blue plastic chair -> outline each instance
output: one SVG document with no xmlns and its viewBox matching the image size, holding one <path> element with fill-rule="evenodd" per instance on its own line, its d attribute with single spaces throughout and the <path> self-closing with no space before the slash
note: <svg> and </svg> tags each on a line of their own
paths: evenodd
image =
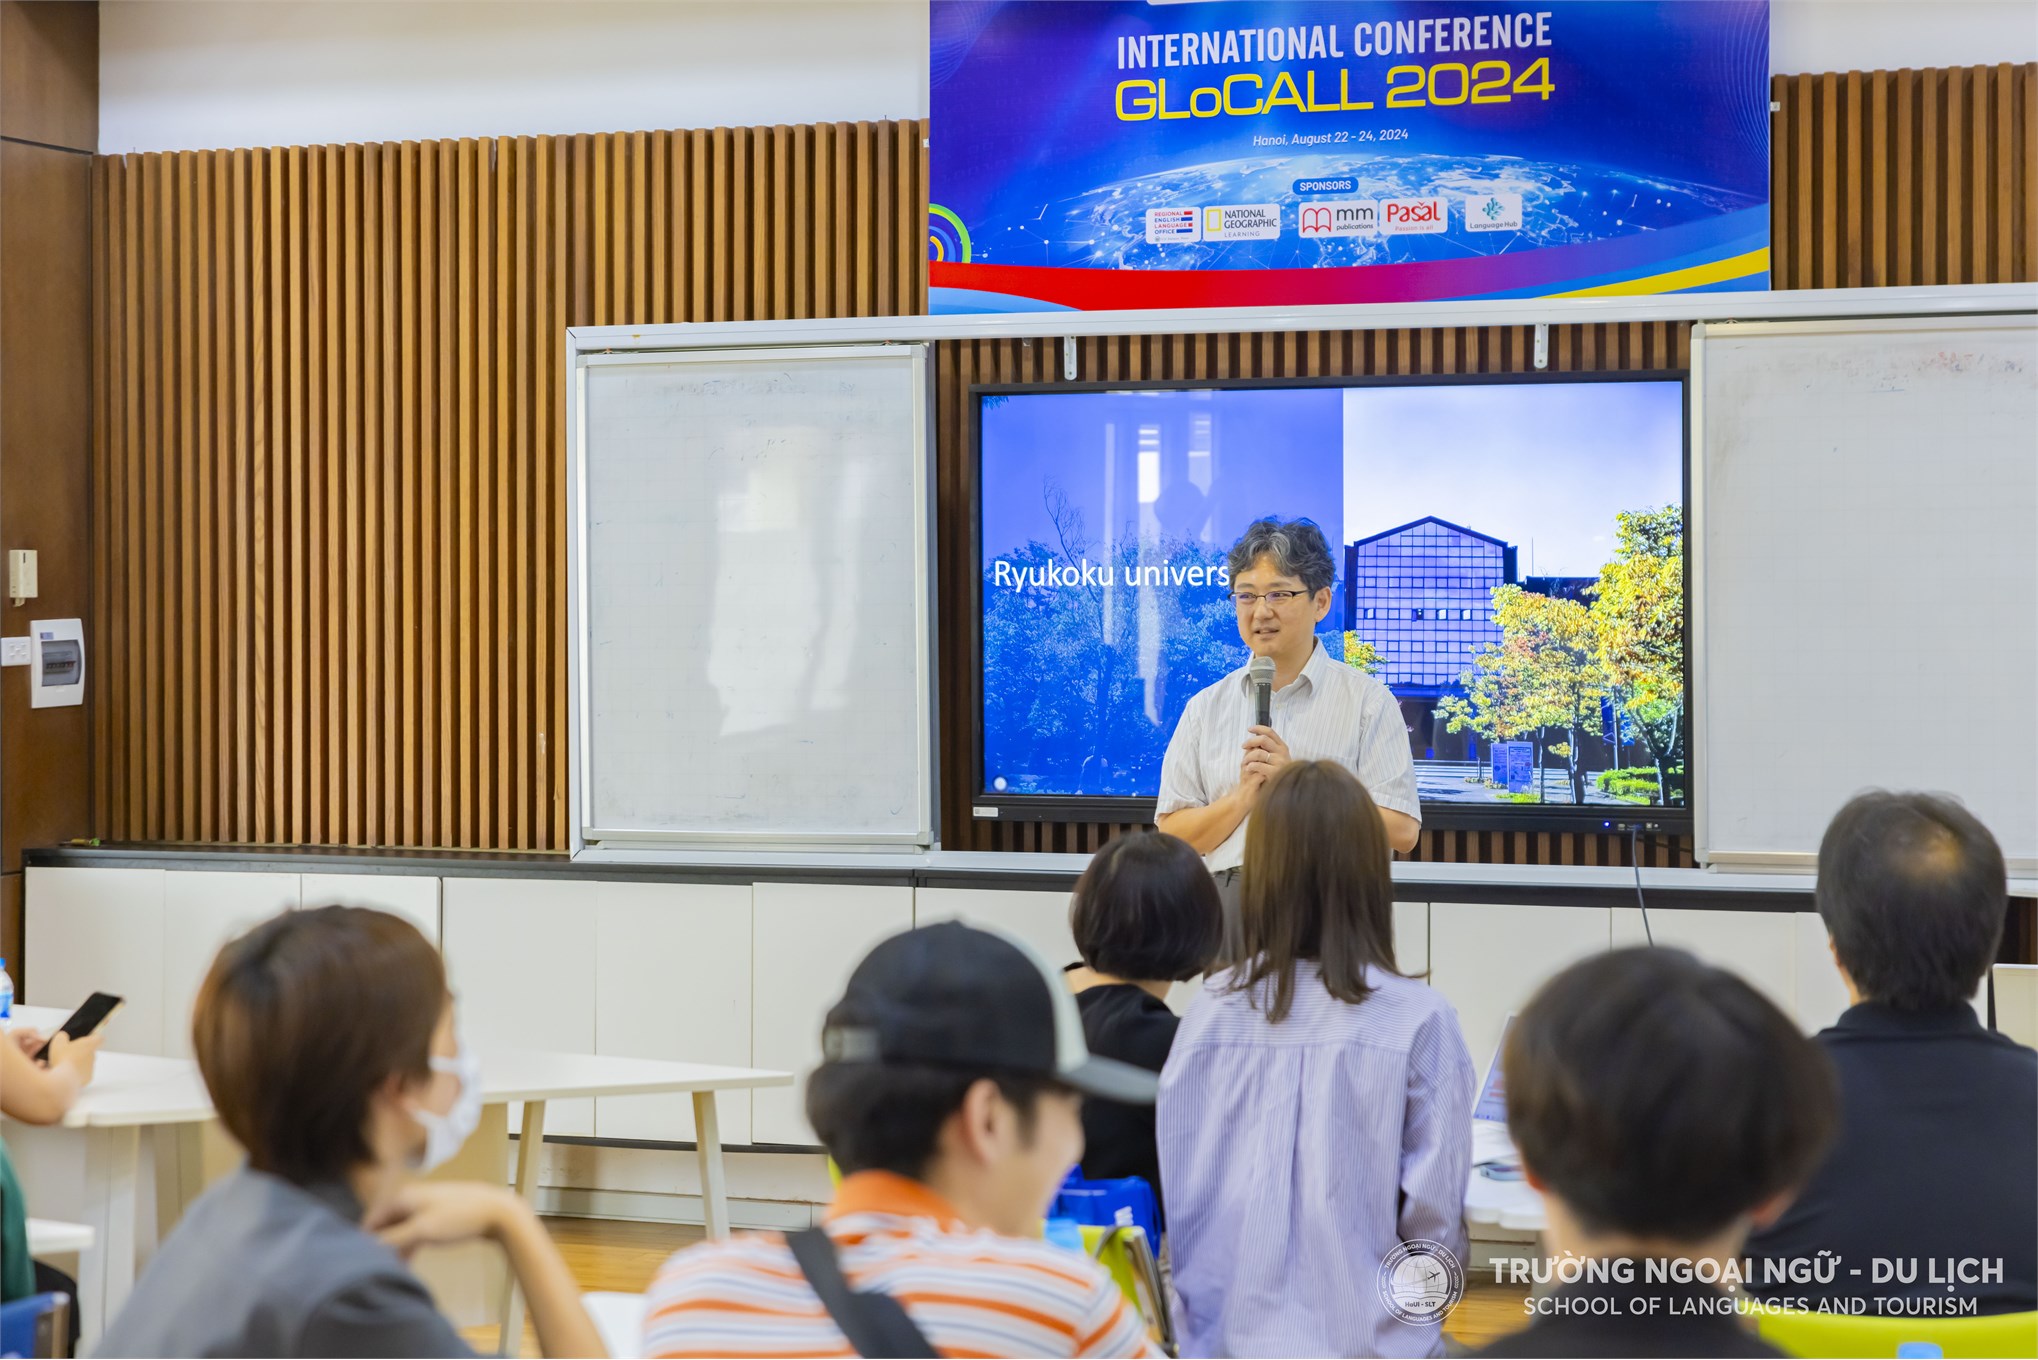
<svg viewBox="0 0 2038 1360">
<path fill-rule="evenodd" d="M 0 1360 L 35 1357 L 61 1357 L 67 1354 L 70 1296 L 59 1291 L 25 1297 L 0 1306 Z"/>
<path fill-rule="evenodd" d="M 1143 1229 L 1150 1245 L 1161 1242 L 1160 1221 L 1157 1199 L 1151 1185 L 1143 1177 L 1128 1177 L 1103 1180 L 1086 1180 L 1078 1167 L 1066 1180 L 1049 1211 L 1051 1217 L 1066 1218 L 1081 1224 L 1108 1228 L 1115 1226 L 1137 1226 Z"/>
</svg>

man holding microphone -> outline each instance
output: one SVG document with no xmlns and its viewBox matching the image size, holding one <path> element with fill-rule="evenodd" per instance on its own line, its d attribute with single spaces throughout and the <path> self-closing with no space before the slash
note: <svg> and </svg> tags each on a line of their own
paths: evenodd
<svg viewBox="0 0 2038 1360">
<path fill-rule="evenodd" d="M 1415 847 L 1420 833 L 1420 804 L 1405 724 L 1394 696 L 1376 678 L 1327 656 L 1314 631 L 1331 607 L 1334 562 L 1321 530 L 1312 521 L 1265 518 L 1251 524 L 1229 553 L 1228 569 L 1240 636 L 1252 653 L 1251 661 L 1190 698 L 1164 756 L 1156 826 L 1196 847 L 1216 879 L 1226 908 L 1228 954 L 1237 946 L 1238 877 L 1249 816 L 1265 781 L 1291 760 L 1331 759 L 1353 770 L 1380 810 L 1391 845 L 1403 852 Z M 1263 682 L 1271 689 L 1268 721 L 1258 721 L 1257 692 Z"/>
</svg>

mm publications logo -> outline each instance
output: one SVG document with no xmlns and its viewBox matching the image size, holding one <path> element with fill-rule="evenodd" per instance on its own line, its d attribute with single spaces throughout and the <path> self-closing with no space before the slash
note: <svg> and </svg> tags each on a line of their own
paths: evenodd
<svg viewBox="0 0 2038 1360">
<path fill-rule="evenodd" d="M 1431 1239 L 1414 1239 L 1399 1244 L 1382 1259 L 1377 1281 L 1380 1298 L 1391 1314 L 1409 1325 L 1439 1325 L 1463 1297 L 1466 1281 L 1460 1264 L 1451 1249 Z"/>
</svg>

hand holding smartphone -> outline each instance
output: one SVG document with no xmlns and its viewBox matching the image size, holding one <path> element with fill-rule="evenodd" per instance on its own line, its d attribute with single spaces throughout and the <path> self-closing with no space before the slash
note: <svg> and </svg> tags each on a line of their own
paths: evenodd
<svg viewBox="0 0 2038 1360">
<path fill-rule="evenodd" d="M 94 992 L 32 1056 L 37 1063 L 46 1063 L 49 1059 L 52 1045 L 59 1034 L 75 1040 L 88 1037 L 99 1029 L 119 1011 L 124 1004 L 124 998 Z"/>
</svg>

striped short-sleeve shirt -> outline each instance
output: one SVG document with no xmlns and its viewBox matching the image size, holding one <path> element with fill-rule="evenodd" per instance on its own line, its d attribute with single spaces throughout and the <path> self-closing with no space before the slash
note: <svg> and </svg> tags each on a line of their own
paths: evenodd
<svg viewBox="0 0 2038 1360">
<path fill-rule="evenodd" d="M 955 1357 L 1157 1356 L 1161 1353 L 1108 1274 L 1087 1258 L 1041 1241 L 1016 1239 L 966 1227 L 947 1203 L 922 1184 L 883 1172 L 862 1172 L 843 1181 L 825 1224 L 852 1289 L 885 1292 L 899 1301 L 939 1354 Z M 853 1356 L 855 1352 L 806 1282 L 782 1234 L 748 1234 L 681 1250 L 665 1264 L 648 1294 L 643 1353 L 653 1357 Z"/>
<path fill-rule="evenodd" d="M 1407 728 L 1394 695 L 1376 678 L 1330 657 L 1320 641 L 1294 682 L 1272 694 L 1272 723 L 1297 761 L 1328 759 L 1350 768 L 1378 805 L 1421 821 L 1421 805 Z M 1158 815 L 1214 803 L 1239 785 L 1244 742 L 1256 716 L 1253 689 L 1243 666 L 1190 697 L 1166 750 L 1156 811 Z M 1242 862 L 1248 817 L 1204 859 L 1213 873 L 1236 867 Z"/>
</svg>

